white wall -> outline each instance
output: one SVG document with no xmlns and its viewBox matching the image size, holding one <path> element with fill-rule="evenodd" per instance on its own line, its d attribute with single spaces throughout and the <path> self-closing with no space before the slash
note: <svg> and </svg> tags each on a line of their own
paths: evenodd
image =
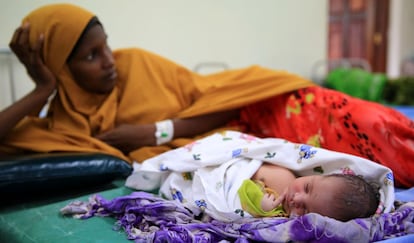
<svg viewBox="0 0 414 243">
<path fill-rule="evenodd" d="M 109 42 L 113 49 L 120 47 L 137 46 L 153 51 L 192 69 L 199 63 L 210 61 L 224 62 L 232 68 L 244 67 L 253 64 L 257 64 L 276 69 L 284 69 L 311 78 L 311 68 L 315 61 L 325 59 L 327 50 L 327 0 L 315 0 L 311 1 L 293 0 L 213 0 L 206 1 L 186 0 L 116 0 L 91 0 L 87 1 L 75 0 L 70 2 L 77 4 L 86 8 L 97 14 L 103 24 L 109 36 Z M 0 48 L 6 47 L 15 29 L 19 25 L 22 18 L 31 10 L 45 4 L 60 1 L 44 0 L 0 0 Z M 25 77 L 25 71 L 20 66 L 15 71 L 17 85 L 16 96 L 20 97 L 33 87 L 31 83 Z M 8 84 L 3 80 L 4 72 L 0 74 L 0 108 L 6 106 L 10 101 Z M 5 69 L 0 67 L 1 72 Z"/>
<path fill-rule="evenodd" d="M 414 17 L 414 1 L 410 0 L 391 0 L 390 3 L 391 10 L 390 14 L 389 39 L 388 53 L 387 64 L 387 72 L 388 76 L 393 78 L 400 76 L 401 66 L 401 62 L 405 59 L 409 57 L 414 57 L 414 33 L 413 29 Z"/>
<path fill-rule="evenodd" d="M 410 0 L 403 0 L 403 5 L 401 15 L 402 20 L 401 23 L 401 56 L 403 59 L 409 57 L 414 57 L 414 26 L 413 28 L 414 22 L 414 1 Z"/>
</svg>

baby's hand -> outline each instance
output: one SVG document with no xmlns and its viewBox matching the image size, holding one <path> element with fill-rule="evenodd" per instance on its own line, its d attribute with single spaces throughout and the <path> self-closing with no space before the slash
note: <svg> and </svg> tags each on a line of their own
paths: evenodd
<svg viewBox="0 0 414 243">
<path fill-rule="evenodd" d="M 261 202 L 261 206 L 264 211 L 269 211 L 276 207 L 277 205 L 275 203 L 275 198 L 273 194 L 266 193 L 263 197 Z"/>
<path fill-rule="evenodd" d="M 264 211 L 269 211 L 275 208 L 283 202 L 285 198 L 286 192 L 286 190 L 283 194 L 276 198 L 275 198 L 274 194 L 270 193 L 266 193 L 263 197 L 261 202 L 261 206 Z"/>
</svg>

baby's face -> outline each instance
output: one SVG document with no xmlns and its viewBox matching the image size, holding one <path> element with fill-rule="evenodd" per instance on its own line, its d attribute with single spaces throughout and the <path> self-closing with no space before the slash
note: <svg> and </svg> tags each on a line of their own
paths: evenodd
<svg viewBox="0 0 414 243">
<path fill-rule="evenodd" d="M 295 179 L 286 190 L 286 195 L 283 203 L 283 207 L 290 216 L 294 216 L 303 215 L 307 213 L 318 213 L 325 216 L 333 217 L 334 213 L 332 209 L 328 206 L 333 202 L 335 192 L 340 189 L 341 183 L 340 179 L 333 177 L 325 177 L 316 175 L 318 176 L 306 176 Z"/>
</svg>

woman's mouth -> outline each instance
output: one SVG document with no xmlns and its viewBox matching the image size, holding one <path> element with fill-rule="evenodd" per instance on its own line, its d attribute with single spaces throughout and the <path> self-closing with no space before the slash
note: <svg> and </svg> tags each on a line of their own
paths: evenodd
<svg viewBox="0 0 414 243">
<path fill-rule="evenodd" d="M 117 70 L 112 70 L 104 75 L 101 80 L 102 84 L 101 91 L 101 93 L 108 93 L 113 90 L 117 82 L 118 75 L 116 71 Z"/>
<path fill-rule="evenodd" d="M 115 81 L 113 80 L 117 79 L 118 75 L 116 71 L 114 70 L 115 71 L 111 71 L 108 75 L 104 76 L 106 77 L 105 80 L 110 81 Z"/>
</svg>

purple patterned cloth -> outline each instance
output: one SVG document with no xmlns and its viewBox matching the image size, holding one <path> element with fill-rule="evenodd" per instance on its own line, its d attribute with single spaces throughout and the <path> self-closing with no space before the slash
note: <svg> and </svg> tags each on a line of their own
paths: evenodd
<svg viewBox="0 0 414 243">
<path fill-rule="evenodd" d="M 346 222 L 342 222 L 313 213 L 294 218 L 245 218 L 231 223 L 223 222 L 199 215 L 187 208 L 177 201 L 163 199 L 153 194 L 142 192 L 133 192 L 132 194 L 115 198 L 111 200 L 107 200 L 98 195 L 91 196 L 88 202 L 75 201 L 60 210 L 63 215 L 72 215 L 78 218 L 85 219 L 95 216 L 102 216 L 115 217 L 117 221 L 114 228 L 118 230 L 125 230 L 129 239 L 138 242 L 251 242 L 257 241 L 266 242 L 287 242 L 291 241 L 314 242 L 372 242 L 401 236 L 414 233 L 414 202 L 405 203 L 392 212 L 369 218 L 357 219 Z"/>
</svg>

